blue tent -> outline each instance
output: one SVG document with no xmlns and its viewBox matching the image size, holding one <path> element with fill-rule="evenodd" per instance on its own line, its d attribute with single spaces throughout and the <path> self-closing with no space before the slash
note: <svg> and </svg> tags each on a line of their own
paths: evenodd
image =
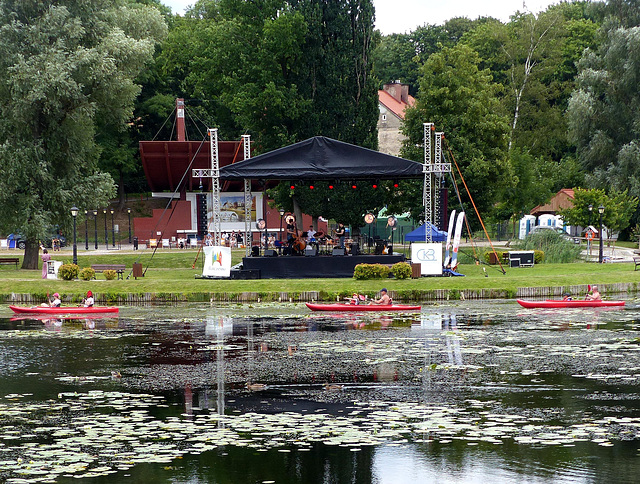
<svg viewBox="0 0 640 484">
<path fill-rule="evenodd" d="M 441 231 L 436 228 L 429 223 L 426 223 L 405 235 L 405 241 L 410 242 L 425 242 L 426 226 L 428 225 L 431 232 L 431 237 L 433 242 L 441 242 L 446 241 L 447 236 L 447 232 Z"/>
</svg>

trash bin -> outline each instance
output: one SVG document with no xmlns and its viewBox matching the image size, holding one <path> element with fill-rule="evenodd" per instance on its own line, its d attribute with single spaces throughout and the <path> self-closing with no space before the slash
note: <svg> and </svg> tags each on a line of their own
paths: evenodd
<svg viewBox="0 0 640 484">
<path fill-rule="evenodd" d="M 138 250 L 138 237 L 133 237 L 133 246 L 134 250 Z"/>
<path fill-rule="evenodd" d="M 420 263 L 411 263 L 412 274 L 412 278 L 421 278 L 421 267 L 422 267 Z"/>
<path fill-rule="evenodd" d="M 135 280 L 139 277 L 144 277 L 142 265 L 141 263 L 133 263 L 132 270 L 134 278 Z M 136 241 L 137 243 L 137 238 Z"/>
</svg>

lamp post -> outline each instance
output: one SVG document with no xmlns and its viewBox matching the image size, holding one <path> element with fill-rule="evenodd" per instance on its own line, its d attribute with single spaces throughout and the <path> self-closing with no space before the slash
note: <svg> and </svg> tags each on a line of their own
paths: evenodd
<svg viewBox="0 0 640 484">
<path fill-rule="evenodd" d="M 286 211 L 282 208 L 279 209 L 280 217 L 280 222 L 279 241 L 279 253 L 281 256 L 282 252 L 282 227 L 283 217 Z"/>
<path fill-rule="evenodd" d="M 97 216 L 98 212 L 97 209 L 95 210 L 93 210 L 94 219 L 94 223 L 95 237 L 94 236 L 95 244 L 95 248 L 97 251 L 98 247 L 98 237 L 97 220 Z"/>
<path fill-rule="evenodd" d="M 78 214 L 78 209 L 75 205 L 70 209 L 73 220 L 73 264 L 77 265 L 77 248 L 76 227 L 76 218 Z"/>
<path fill-rule="evenodd" d="M 599 216 L 600 214 L 599 221 L 599 230 L 600 228 L 599 237 L 599 263 L 603 263 L 603 214 L 605 210 L 604 206 L 601 204 L 598 208 Z"/>
<path fill-rule="evenodd" d="M 112 241 L 112 247 L 115 248 L 115 240 L 114 223 L 114 219 L 113 214 L 114 216 L 114 209 L 110 209 L 111 217 L 111 223 Z"/>
<path fill-rule="evenodd" d="M 131 208 L 127 208 L 128 218 L 128 228 L 129 244 L 133 243 L 132 242 L 131 220 Z"/>
<path fill-rule="evenodd" d="M 89 248 L 88 233 L 88 210 L 84 210 L 85 218 L 85 250 L 88 250 Z"/>
<path fill-rule="evenodd" d="M 103 209 L 104 221 L 104 226 L 105 244 L 106 248 L 108 249 L 108 239 L 107 220 L 107 208 Z"/>
<path fill-rule="evenodd" d="M 589 213 L 589 225 L 587 233 L 589 233 L 591 230 L 592 217 L 593 205 L 589 203 L 588 207 Z M 591 240 L 587 239 L 589 259 L 590 259 L 591 255 Z"/>
</svg>

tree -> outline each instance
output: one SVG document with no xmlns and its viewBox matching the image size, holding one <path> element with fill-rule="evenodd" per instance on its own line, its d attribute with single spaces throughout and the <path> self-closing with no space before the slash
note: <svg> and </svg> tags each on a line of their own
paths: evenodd
<svg viewBox="0 0 640 484">
<path fill-rule="evenodd" d="M 0 204 L 13 209 L 0 211 L 0 230 L 22 232 L 27 239 L 23 268 L 35 269 L 38 263 L 38 240 L 46 235 L 52 223 L 68 228 L 71 224 L 70 208 L 73 204 L 82 209 L 105 204 L 114 194 L 114 183 L 110 176 L 98 170 L 97 163 L 100 151 L 96 141 L 96 126 L 123 126 L 131 114 L 133 101 L 140 90 L 133 80 L 152 57 L 154 46 L 166 32 L 166 25 L 156 8 L 120 0 L 62 0 L 54 3 L 1 0 L 0 8 L 0 163 L 3 167 L 3 176 L 0 180 Z"/>
<path fill-rule="evenodd" d="M 640 155 L 638 127 L 640 123 L 640 94 L 637 88 L 637 79 L 640 74 L 640 27 L 626 28 L 614 28 L 606 32 L 606 38 L 597 51 L 589 50 L 584 56 L 579 65 L 578 87 L 571 97 L 568 110 L 569 130 L 570 139 L 577 145 L 578 158 L 584 170 L 588 172 L 587 182 L 591 187 L 612 188 L 620 192 L 628 189 L 632 196 L 640 196 Z"/>
<path fill-rule="evenodd" d="M 460 168 L 479 211 L 484 214 L 489 213 L 504 191 L 512 182 L 512 171 L 506 155 L 508 127 L 507 118 L 502 114 L 497 95 L 497 86 L 491 82 L 491 76 L 488 70 L 479 70 L 480 57 L 468 46 L 459 44 L 452 48 L 444 48 L 441 52 L 432 55 L 421 70 L 420 89 L 415 107 L 406 110 L 403 131 L 407 137 L 402 150 L 404 158 L 422 160 L 423 122 L 434 122 L 437 131 L 443 131 L 447 140 L 443 149 L 450 148 Z M 422 190 L 404 191 L 398 197 L 413 196 L 402 203 L 407 207 L 420 207 L 422 203 Z M 463 192 L 463 199 L 469 200 Z"/>
</svg>

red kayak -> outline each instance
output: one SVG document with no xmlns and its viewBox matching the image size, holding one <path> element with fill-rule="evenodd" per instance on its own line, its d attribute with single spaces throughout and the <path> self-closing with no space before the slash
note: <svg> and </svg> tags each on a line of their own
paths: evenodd
<svg viewBox="0 0 640 484">
<path fill-rule="evenodd" d="M 398 304 L 388 305 L 368 305 L 364 304 L 360 305 L 335 303 L 329 304 L 324 304 L 306 303 L 306 306 L 313 311 L 328 311 L 346 312 L 376 311 L 380 312 L 391 311 L 421 311 L 421 306 L 397 305 Z"/>
<path fill-rule="evenodd" d="M 517 299 L 517 302 L 522 306 L 526 308 L 571 308 L 594 307 L 601 307 L 624 306 L 626 302 L 622 301 L 600 300 L 551 300 L 529 301 Z"/>
<path fill-rule="evenodd" d="M 119 311 L 119 307 L 42 307 L 27 307 L 9 306 L 12 311 L 19 314 L 27 313 L 32 314 L 47 314 L 51 315 L 62 314 L 86 314 L 109 313 L 116 313 Z"/>
</svg>

